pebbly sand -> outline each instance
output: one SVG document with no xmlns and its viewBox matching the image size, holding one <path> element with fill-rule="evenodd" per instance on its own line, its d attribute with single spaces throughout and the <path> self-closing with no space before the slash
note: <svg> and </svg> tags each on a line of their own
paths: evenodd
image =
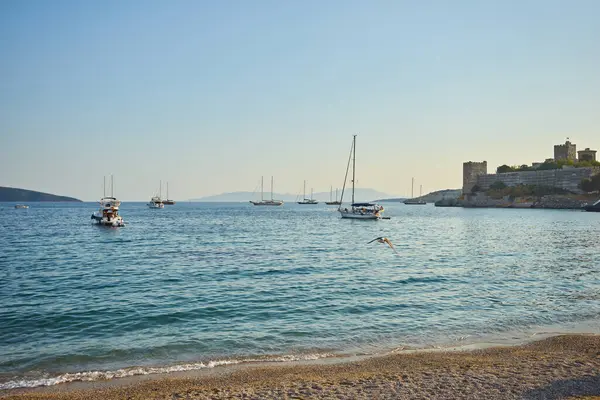
<svg viewBox="0 0 600 400">
<path fill-rule="evenodd" d="M 209 373 L 197 373 L 184 376 L 167 375 L 135 380 L 116 380 L 109 383 L 66 384 L 45 388 L 3 392 L 7 399 L 83 399 L 87 400 L 132 399 L 304 399 L 312 398 L 331 399 L 600 399 L 600 335 L 562 335 L 516 347 L 498 347 L 479 350 L 402 353 L 350 361 L 278 365 L 248 365 L 237 368 L 216 368 Z"/>
</svg>

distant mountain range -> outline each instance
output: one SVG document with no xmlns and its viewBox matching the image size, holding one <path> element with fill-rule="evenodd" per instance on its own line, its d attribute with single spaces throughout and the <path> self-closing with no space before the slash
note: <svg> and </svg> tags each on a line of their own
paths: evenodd
<svg viewBox="0 0 600 400">
<path fill-rule="evenodd" d="M 234 192 L 204 197 L 196 199 L 191 199 L 191 201 L 206 202 L 247 202 L 251 200 L 260 200 L 260 192 Z M 355 201 L 373 201 L 374 199 L 381 198 L 390 197 L 391 195 L 368 188 L 361 188 L 359 189 L 355 189 Z M 278 200 L 282 200 L 285 202 L 294 202 L 301 199 L 302 195 L 274 193 L 273 198 Z M 320 192 L 318 193 L 314 193 L 313 197 L 320 202 L 329 201 L 330 197 L 330 192 Z M 344 201 L 350 201 L 351 193 L 347 188 L 344 194 Z M 264 194 L 264 199 L 270 199 L 270 192 Z M 341 190 L 338 191 L 338 196 L 341 196 Z M 335 201 L 335 191 L 333 195 Z M 307 198 L 311 195 L 307 193 Z"/>
<path fill-rule="evenodd" d="M 434 191 L 422 196 L 415 198 L 420 200 L 424 200 L 428 203 L 434 203 L 442 199 L 455 199 L 459 197 L 462 193 L 462 189 L 443 189 L 445 190 Z M 403 202 L 407 198 L 384 198 L 376 200 L 379 202 Z"/>
<path fill-rule="evenodd" d="M 81 200 L 75 198 L 63 196 L 59 196 L 51 194 L 18 188 L 0 187 L 0 202 L 81 202 Z"/>
</svg>

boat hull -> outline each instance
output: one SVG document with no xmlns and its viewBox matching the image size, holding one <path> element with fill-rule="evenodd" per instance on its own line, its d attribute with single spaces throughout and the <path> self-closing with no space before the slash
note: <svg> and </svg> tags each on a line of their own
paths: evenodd
<svg viewBox="0 0 600 400">
<path fill-rule="evenodd" d="M 274 201 L 256 202 L 251 201 L 249 202 L 255 206 L 281 206 L 283 205 L 283 201 Z"/>
<path fill-rule="evenodd" d="M 339 202 L 327 202 L 324 204 L 329 205 L 341 205 L 341 202 L 337 201 Z"/>
<path fill-rule="evenodd" d="M 164 208 L 164 204 L 162 203 L 148 203 L 148 207 L 152 209 L 160 209 Z"/>
<path fill-rule="evenodd" d="M 100 216 L 96 214 L 92 214 L 91 219 L 95 221 L 98 225 L 104 226 L 115 227 L 121 227 L 125 226 L 124 220 L 119 216 L 115 218 L 111 218 L 110 221 L 108 218 Z"/>
<path fill-rule="evenodd" d="M 370 213 L 350 212 L 352 211 L 344 212 L 346 211 L 340 211 L 341 217 L 341 218 L 346 219 L 372 220 L 377 220 L 381 218 L 382 217 L 378 214 Z"/>
<path fill-rule="evenodd" d="M 163 204 L 166 205 L 175 205 L 176 203 L 175 201 L 171 200 L 167 200 L 163 201 Z"/>
</svg>

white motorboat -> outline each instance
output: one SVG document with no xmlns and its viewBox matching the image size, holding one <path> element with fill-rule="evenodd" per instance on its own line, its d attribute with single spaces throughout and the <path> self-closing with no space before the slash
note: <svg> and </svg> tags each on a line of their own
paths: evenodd
<svg viewBox="0 0 600 400">
<path fill-rule="evenodd" d="M 155 209 L 160 208 L 164 208 L 164 204 L 160 196 L 153 196 L 147 205 L 148 205 L 149 208 Z"/>
<path fill-rule="evenodd" d="M 16 204 L 15 207 L 15 209 L 28 209 L 29 207 L 28 205 L 18 204 Z"/>
<path fill-rule="evenodd" d="M 113 196 L 113 180 L 111 175 L 111 196 L 107 197 L 104 193 L 104 197 L 99 201 L 100 205 L 100 209 L 92 214 L 91 219 L 100 225 L 114 227 L 122 227 L 126 225 L 123 219 L 119 214 L 119 209 L 121 202 Z"/>
<path fill-rule="evenodd" d="M 285 203 L 281 200 L 277 200 L 273 199 L 273 177 L 271 177 L 271 199 L 269 200 L 264 200 L 263 197 L 263 177 L 261 177 L 261 200 L 259 201 L 250 201 L 253 205 L 258 206 L 280 206 L 284 204 Z"/>
<path fill-rule="evenodd" d="M 346 181 L 350 165 L 350 161 L 352 161 L 352 201 L 349 209 L 348 207 L 342 208 L 340 204 L 338 210 L 341 214 L 341 218 L 351 219 L 372 220 L 377 220 L 381 218 L 381 214 L 384 210 L 383 206 L 375 203 L 355 203 L 355 173 L 356 135 L 354 135 L 349 159 L 348 163 L 340 200 L 341 205 L 343 202 L 343 198 Z"/>
</svg>

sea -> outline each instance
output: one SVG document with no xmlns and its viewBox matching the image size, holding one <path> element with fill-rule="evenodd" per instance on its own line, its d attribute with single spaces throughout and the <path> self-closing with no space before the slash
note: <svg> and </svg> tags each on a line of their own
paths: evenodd
<svg viewBox="0 0 600 400">
<path fill-rule="evenodd" d="M 0 203 L 0 389 L 45 386 L 74 381 L 89 381 L 219 367 L 231 364 L 299 361 L 384 353 L 408 349 L 432 349 L 488 343 L 508 343 L 563 332 L 600 332 L 600 214 L 575 211 L 520 209 L 469 209 L 383 203 L 390 220 L 366 221 L 340 219 L 335 206 L 286 204 L 281 207 L 255 207 L 248 203 L 180 203 L 160 209 L 148 209 L 144 203 L 123 202 L 121 212 L 127 225 L 119 229 L 95 226 L 89 217 L 99 207 L 94 203 L 31 203 L 29 209 L 15 209 L 12 203 Z M 389 238 L 396 250 L 381 242 L 368 242 L 380 236 Z"/>
</svg>

